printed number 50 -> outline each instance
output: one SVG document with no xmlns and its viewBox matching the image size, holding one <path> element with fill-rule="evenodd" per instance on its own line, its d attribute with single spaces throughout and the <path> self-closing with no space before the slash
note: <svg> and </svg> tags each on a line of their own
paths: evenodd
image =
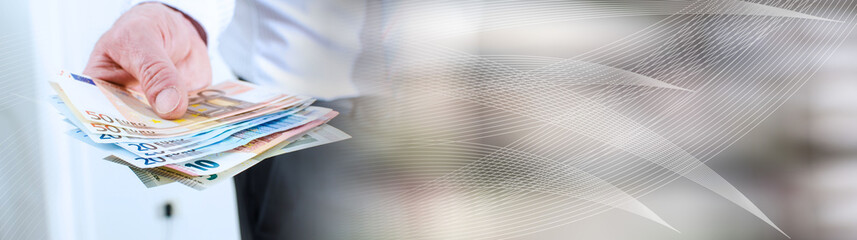
<svg viewBox="0 0 857 240">
<path fill-rule="evenodd" d="M 117 127 L 109 125 L 105 125 L 94 123 L 90 123 L 93 127 L 97 128 L 98 133 L 99 132 L 108 131 L 116 133 L 120 133 L 121 131 Z"/>
</svg>

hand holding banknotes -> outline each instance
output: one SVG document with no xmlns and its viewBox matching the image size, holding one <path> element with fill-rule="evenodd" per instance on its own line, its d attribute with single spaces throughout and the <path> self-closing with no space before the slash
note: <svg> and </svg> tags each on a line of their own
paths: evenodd
<svg viewBox="0 0 857 240">
<path fill-rule="evenodd" d="M 310 106 L 315 99 L 281 92 L 239 80 L 227 80 L 211 85 L 211 70 L 204 32 L 199 24 L 181 12 L 160 3 L 141 3 L 122 15 L 98 41 L 91 55 L 84 74 L 61 71 L 50 84 L 57 94 L 51 98 L 51 102 L 73 127 L 67 134 L 108 154 L 104 159 L 129 166 L 147 187 L 156 187 L 172 182 L 178 182 L 200 190 L 238 174 L 269 157 L 346 139 L 350 136 L 326 124 L 337 112 L 327 108 Z"/>
<path fill-rule="evenodd" d="M 142 92 L 157 115 L 165 119 L 176 119 L 182 117 L 186 111 L 188 103 L 188 93 L 203 89 L 211 83 L 211 68 L 205 40 L 205 33 L 196 22 L 178 11 L 159 3 L 143 3 L 132 8 L 121 16 L 114 24 L 97 42 L 84 72 L 86 75 L 118 84 Z"/>
</svg>

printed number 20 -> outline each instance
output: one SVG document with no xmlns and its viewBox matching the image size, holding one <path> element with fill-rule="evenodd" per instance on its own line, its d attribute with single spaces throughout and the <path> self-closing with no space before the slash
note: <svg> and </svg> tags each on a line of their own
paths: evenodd
<svg viewBox="0 0 857 240">
<path fill-rule="evenodd" d="M 155 150 L 158 148 L 148 143 L 143 143 L 137 144 L 129 143 L 128 145 L 133 147 L 137 147 L 138 151 L 142 151 Z"/>
</svg>

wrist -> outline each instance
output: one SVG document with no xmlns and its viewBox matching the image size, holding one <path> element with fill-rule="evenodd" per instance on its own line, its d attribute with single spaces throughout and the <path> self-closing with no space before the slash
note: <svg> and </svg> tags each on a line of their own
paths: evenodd
<svg viewBox="0 0 857 240">
<path fill-rule="evenodd" d="M 139 4 L 139 5 L 150 4 L 155 4 L 166 7 L 171 10 L 181 14 L 191 25 L 195 29 L 198 34 L 198 35 L 207 46 L 207 35 L 205 30 L 201 24 L 192 17 L 191 16 L 176 8 L 166 4 L 158 2 L 144 2 Z"/>
</svg>

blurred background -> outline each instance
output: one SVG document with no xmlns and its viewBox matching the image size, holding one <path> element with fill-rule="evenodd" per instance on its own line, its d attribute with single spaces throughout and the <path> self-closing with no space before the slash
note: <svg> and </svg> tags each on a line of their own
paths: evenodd
<svg viewBox="0 0 857 240">
<path fill-rule="evenodd" d="M 355 113 L 342 128 L 355 137 L 337 153 L 347 158 L 322 160 L 332 169 L 317 188 L 331 208 L 317 214 L 336 239 L 476 239 L 788 239 L 843 239 L 857 239 L 857 138 L 857 35 L 851 33 L 856 25 L 857 3 L 846 1 L 577 1 L 369 1 L 363 39 L 364 49 L 354 74 L 363 96 L 355 101 Z M 176 184 L 154 189 L 146 189 L 126 167 L 100 160 L 105 154 L 63 135 L 67 125 L 46 101 L 51 93 L 46 81 L 59 69 L 81 72 L 97 39 L 128 6 L 122 1 L 38 1 L 2 3 L 0 46 L 0 157 L 0 239 L 169 239 L 192 238 L 235 239 L 239 238 L 233 186 L 231 181 L 201 192 Z M 738 197 L 711 190 L 726 188 L 718 179 L 723 179 L 753 203 L 742 205 L 729 201 Z M 214 48 L 210 50 L 217 81 L 232 76 Z M 768 224 L 746 206 L 756 206 L 774 225 Z"/>
</svg>

